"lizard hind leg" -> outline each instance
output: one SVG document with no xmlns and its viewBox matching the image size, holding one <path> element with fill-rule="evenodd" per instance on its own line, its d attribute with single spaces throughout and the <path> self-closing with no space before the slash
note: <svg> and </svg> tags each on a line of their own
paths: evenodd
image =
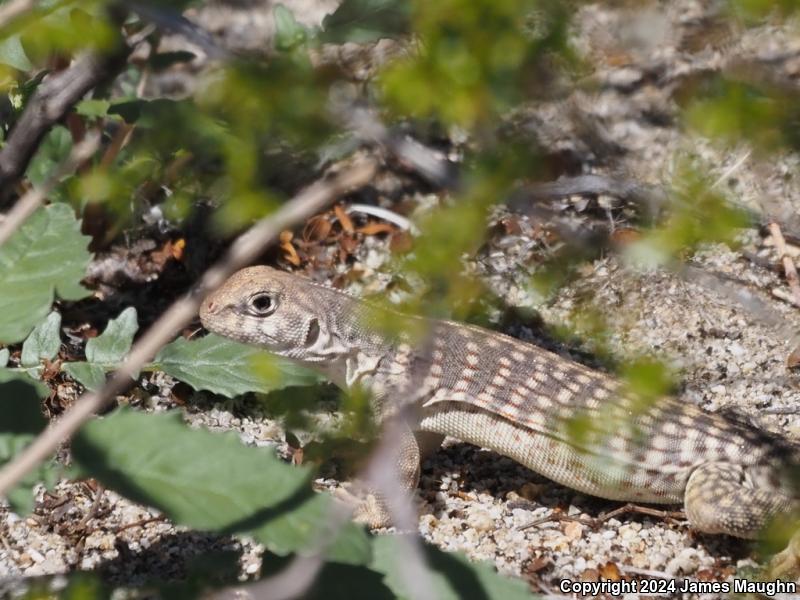
<svg viewBox="0 0 800 600">
<path fill-rule="evenodd" d="M 781 487 L 765 485 L 764 481 L 760 482 L 763 487 L 755 488 L 748 477 L 744 466 L 726 463 L 709 463 L 696 468 L 689 478 L 685 493 L 685 511 L 690 524 L 694 529 L 706 533 L 721 533 L 749 539 L 757 538 L 775 517 L 791 514 L 797 507 L 797 499 L 790 495 Z M 775 555 L 770 562 L 768 572 L 773 577 L 796 577 L 800 572 L 800 530 L 791 539 L 786 549 Z"/>
<path fill-rule="evenodd" d="M 695 529 L 704 533 L 725 534 L 748 539 L 755 539 L 776 516 L 790 512 L 797 500 L 787 495 L 782 488 L 754 487 L 747 475 L 746 466 L 722 462 L 704 464 L 694 469 L 688 480 L 685 492 L 685 511 L 690 524 Z"/>
</svg>

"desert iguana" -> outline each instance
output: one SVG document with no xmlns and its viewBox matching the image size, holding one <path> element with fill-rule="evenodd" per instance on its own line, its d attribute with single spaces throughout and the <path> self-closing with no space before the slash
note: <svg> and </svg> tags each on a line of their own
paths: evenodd
<svg viewBox="0 0 800 600">
<path fill-rule="evenodd" d="M 753 538 L 775 517 L 790 514 L 800 506 L 800 495 L 787 473 L 800 465 L 800 449 L 781 438 L 668 397 L 649 403 L 626 391 L 623 382 L 532 345 L 499 333 L 451 321 L 429 320 L 393 312 L 292 274 L 261 266 L 240 270 L 202 304 L 200 315 L 205 328 L 224 336 L 261 347 L 320 372 L 342 388 L 365 386 L 372 392 L 374 409 L 379 420 L 411 406 L 413 418 L 404 427 L 398 469 L 404 488 L 414 490 L 419 482 L 421 446 L 436 447 L 446 435 L 498 452 L 555 481 L 588 494 L 614 500 L 683 505 L 690 525 L 698 531 Z M 388 524 L 388 511 L 374 508 L 365 518 L 374 527 Z M 407 334 L 389 335 L 380 323 L 392 319 L 394 330 L 425 331 L 415 341 Z"/>
</svg>

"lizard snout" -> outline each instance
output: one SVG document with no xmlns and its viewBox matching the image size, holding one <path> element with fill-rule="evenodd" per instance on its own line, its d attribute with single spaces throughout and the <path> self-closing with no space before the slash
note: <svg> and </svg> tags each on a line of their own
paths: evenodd
<svg viewBox="0 0 800 600">
<path fill-rule="evenodd" d="M 199 308 L 199 316 L 201 321 L 205 326 L 209 318 L 214 316 L 219 310 L 222 305 L 222 303 L 217 302 L 213 294 L 204 299 Z"/>
</svg>

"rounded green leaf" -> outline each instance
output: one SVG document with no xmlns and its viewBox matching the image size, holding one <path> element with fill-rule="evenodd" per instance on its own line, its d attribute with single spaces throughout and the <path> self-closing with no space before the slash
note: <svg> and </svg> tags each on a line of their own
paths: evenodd
<svg viewBox="0 0 800 600">
<path fill-rule="evenodd" d="M 531 600 L 533 596 L 524 582 L 499 575 L 495 569 L 487 564 L 472 562 L 462 555 L 457 553 L 445 552 L 427 544 L 423 548 L 431 584 L 430 596 L 439 600 L 460 600 L 464 598 L 479 598 L 487 600 Z M 412 588 L 403 568 L 404 554 L 401 546 L 404 542 L 401 536 L 375 536 L 373 543 L 373 569 L 386 575 L 385 582 L 400 599 L 413 597 Z"/>
<path fill-rule="evenodd" d="M 80 234 L 80 223 L 69 206 L 58 203 L 39 209 L 0 249 L 0 288 L 3 292 L 0 296 L 0 343 L 13 343 L 22 341 L 36 325 L 47 316 L 56 292 L 62 299 L 75 300 L 85 297 L 88 293 L 80 284 L 91 256 L 86 249 L 89 237 Z"/>
<path fill-rule="evenodd" d="M 104 418 L 93 421 L 84 426 L 72 444 L 73 458 L 81 472 L 135 501 L 156 507 L 178 524 L 198 529 L 230 533 L 249 532 L 273 552 L 280 554 L 314 549 L 326 528 L 329 498 L 310 491 L 310 469 L 291 466 L 279 460 L 271 449 L 244 446 L 234 433 L 221 434 L 189 428 L 177 413 L 149 415 L 122 408 Z M 339 561 L 358 564 L 370 559 L 370 548 L 364 532 L 349 524 L 338 533 L 330 551 Z"/>
<path fill-rule="evenodd" d="M 44 321 L 37 325 L 22 345 L 21 362 L 22 366 L 27 367 L 33 367 L 39 365 L 40 360 L 51 360 L 57 356 L 61 343 L 60 335 L 61 315 L 57 312 L 53 310 Z"/>
<path fill-rule="evenodd" d="M 196 340 L 177 339 L 162 349 L 154 361 L 155 365 L 170 375 L 188 384 L 197 390 L 206 390 L 229 397 L 233 397 L 248 392 L 266 393 L 283 387 L 308 385 L 320 382 L 320 377 L 285 360 L 271 356 L 255 347 L 239 343 L 212 334 Z M 258 366 L 261 359 L 269 359 L 272 369 L 267 370 Z"/>
</svg>

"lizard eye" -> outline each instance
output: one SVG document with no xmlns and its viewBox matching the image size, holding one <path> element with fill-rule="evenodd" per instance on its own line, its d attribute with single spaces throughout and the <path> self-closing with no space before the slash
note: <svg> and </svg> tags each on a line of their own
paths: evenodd
<svg viewBox="0 0 800 600">
<path fill-rule="evenodd" d="M 248 301 L 248 311 L 254 316 L 260 317 L 267 316 L 273 313 L 276 307 L 276 304 L 272 298 L 266 293 L 257 293 L 250 297 Z"/>
</svg>

